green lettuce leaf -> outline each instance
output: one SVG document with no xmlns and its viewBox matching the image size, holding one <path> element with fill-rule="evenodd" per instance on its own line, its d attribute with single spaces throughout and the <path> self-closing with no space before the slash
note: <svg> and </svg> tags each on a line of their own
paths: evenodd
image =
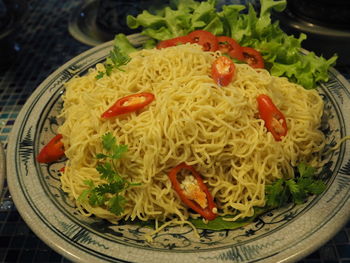
<svg viewBox="0 0 350 263">
<path fill-rule="evenodd" d="M 130 42 L 125 35 L 120 33 L 121 34 L 117 34 L 114 39 L 114 46 L 120 47 L 118 48 L 125 54 L 129 54 L 136 51 L 137 50 Z"/>
<path fill-rule="evenodd" d="M 235 229 L 242 227 L 250 223 L 254 220 L 254 217 L 249 218 L 247 219 L 232 221 L 225 221 L 223 217 L 218 217 L 213 220 L 207 222 L 209 223 L 204 223 L 202 218 L 194 219 L 190 219 L 190 221 L 196 228 L 201 229 L 214 230 L 218 231 L 222 230 Z"/>
<path fill-rule="evenodd" d="M 312 52 L 305 54 L 301 54 L 301 47 L 302 41 L 306 39 L 306 35 L 302 34 L 297 38 L 286 34 L 279 26 L 278 21 L 272 22 L 271 15 L 272 11 L 280 12 L 284 10 L 286 6 L 286 0 L 260 0 L 260 11 L 258 14 L 251 4 L 247 7 L 240 5 L 223 5 L 221 12 L 216 9 L 215 1 L 211 0 L 201 2 L 197 2 L 193 0 L 177 0 L 171 2 L 170 6 L 164 8 L 153 14 L 147 11 L 144 11 L 135 17 L 130 15 L 127 18 L 127 23 L 130 28 L 134 29 L 140 27 L 142 28 L 141 34 L 147 35 L 153 39 L 158 41 L 185 35 L 192 31 L 199 29 L 203 29 L 211 32 L 216 35 L 224 35 L 232 37 L 243 46 L 250 46 L 260 51 L 265 61 L 266 68 L 275 76 L 283 76 L 307 89 L 316 88 L 316 83 L 328 80 L 328 69 L 335 64 L 337 57 L 336 55 L 329 59 L 317 56 Z M 157 43 L 154 42 L 146 46 L 150 48 Z"/>
<path fill-rule="evenodd" d="M 224 220 L 226 218 L 221 216 L 219 216 L 213 220 L 207 222 L 207 223 L 203 222 L 203 218 L 193 219 L 189 219 L 189 220 L 195 227 L 199 229 L 216 230 L 220 231 L 221 230 L 236 229 L 244 226 L 254 221 L 258 216 L 263 214 L 269 210 L 268 208 L 262 207 L 254 207 L 254 216 L 245 218 L 234 221 L 230 221 Z"/>
<path fill-rule="evenodd" d="M 195 16 L 197 20 L 196 22 L 199 26 L 204 27 L 204 23 L 208 22 L 213 17 L 204 13 L 207 12 L 205 6 L 209 3 L 205 2 L 202 4 L 192 0 L 179 0 L 171 3 L 175 10 L 170 7 L 166 7 L 155 14 L 152 14 L 146 10 L 145 10 L 136 17 L 129 15 L 127 17 L 127 24 L 130 28 L 135 29 L 139 27 L 143 27 L 142 34 L 146 35 L 157 40 L 163 40 L 187 34 L 193 30 L 191 19 Z M 198 8 L 204 12 L 203 15 L 197 11 Z M 202 21 L 203 18 L 207 20 Z"/>
</svg>

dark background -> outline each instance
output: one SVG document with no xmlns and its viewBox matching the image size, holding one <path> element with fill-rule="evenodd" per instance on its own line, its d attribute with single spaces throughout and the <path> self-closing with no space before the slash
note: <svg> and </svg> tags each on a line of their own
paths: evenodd
<svg viewBox="0 0 350 263">
<path fill-rule="evenodd" d="M 15 29 L 2 39 L 0 34 L 0 138 L 6 152 L 8 135 L 21 108 L 33 91 L 47 76 L 60 66 L 82 52 L 90 48 L 90 46 L 79 42 L 69 34 L 68 28 L 70 17 L 73 13 L 78 14 L 77 9 L 83 1 L 35 0 L 26 1 L 23 10 L 18 6 L 14 7 L 21 10 L 16 19 L 0 16 L 0 23 L 7 19 L 5 26 L 0 27 L 0 32 L 4 32 L 10 26 Z M 35 235 L 22 220 L 12 200 L 5 181 L 5 186 L 1 194 L 0 207 L 0 262 L 69 262 L 50 248 L 39 239 Z M 318 250 L 301 261 L 307 263 L 331 263 L 335 262 L 350 263 L 350 223 L 348 223 L 335 237 Z M 350 80 L 350 67 L 343 66 L 337 68 L 346 78 Z"/>
</svg>

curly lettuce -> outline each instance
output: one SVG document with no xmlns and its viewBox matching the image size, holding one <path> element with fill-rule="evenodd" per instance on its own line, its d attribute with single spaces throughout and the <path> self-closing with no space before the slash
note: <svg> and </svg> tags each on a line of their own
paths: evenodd
<svg viewBox="0 0 350 263">
<path fill-rule="evenodd" d="M 250 3 L 248 6 L 238 5 L 223 5 L 219 12 L 215 0 L 210 0 L 202 2 L 198 2 L 194 0 L 172 0 L 170 6 L 161 9 L 154 13 L 151 13 L 146 10 L 135 17 L 130 15 L 127 18 L 127 24 L 131 29 L 142 28 L 141 34 L 148 36 L 155 41 L 146 43 L 148 48 L 154 46 L 155 42 L 187 34 L 195 30 L 200 29 L 209 31 L 216 35 L 224 35 L 232 37 L 236 40 L 243 46 L 250 46 L 260 51 L 265 61 L 266 67 L 273 76 L 284 76 L 307 89 L 316 88 L 318 82 L 328 81 L 328 69 L 335 64 L 337 57 L 336 55 L 328 59 L 318 56 L 312 52 L 308 52 L 304 55 L 301 51 L 301 42 L 306 39 L 306 34 L 300 34 L 299 38 L 288 35 L 279 27 L 278 21 L 273 22 L 271 18 L 272 11 L 281 12 L 286 8 L 286 0 L 260 0 L 260 10 L 258 14 Z"/>
</svg>

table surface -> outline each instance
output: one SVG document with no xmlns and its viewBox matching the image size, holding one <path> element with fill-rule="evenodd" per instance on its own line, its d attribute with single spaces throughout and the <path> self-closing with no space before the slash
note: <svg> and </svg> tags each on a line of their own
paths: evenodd
<svg viewBox="0 0 350 263">
<path fill-rule="evenodd" d="M 68 31 L 69 18 L 73 11 L 77 9 L 82 1 L 36 0 L 28 0 L 27 5 L 27 10 L 23 18 L 22 26 L 18 29 L 14 38 L 13 46 L 16 52 L 4 69 L 0 70 L 0 140 L 4 147 L 6 152 L 8 136 L 19 112 L 29 96 L 40 83 L 59 66 L 91 47 L 81 43 L 71 36 Z M 0 197 L 0 262 L 70 262 L 54 251 L 44 243 L 35 235 L 21 218 L 13 202 L 5 180 L 4 187 Z M 350 220 L 347 225 L 336 234 L 333 238 L 312 254 L 300 261 L 307 263 L 328 263 L 335 262 L 350 263 Z M 336 68 L 350 81 L 350 67 Z M 2 53 L 0 61 L 4 58 Z"/>
</svg>

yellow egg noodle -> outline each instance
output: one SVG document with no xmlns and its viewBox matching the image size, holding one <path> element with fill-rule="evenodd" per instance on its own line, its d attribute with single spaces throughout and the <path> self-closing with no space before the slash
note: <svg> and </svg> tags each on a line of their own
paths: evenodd
<svg viewBox="0 0 350 263">
<path fill-rule="evenodd" d="M 200 217 L 188 209 L 182 202 L 173 188 L 167 174 L 173 168 L 183 162 L 193 166 L 202 176 L 215 200 L 219 215 L 232 215 L 231 221 L 254 215 L 253 206 L 265 206 L 265 185 L 283 176 L 291 178 L 295 175 L 292 168 L 302 162 L 317 166 L 320 153 L 324 146 L 324 134 L 319 130 L 323 108 L 323 102 L 316 90 L 308 90 L 283 78 L 273 77 L 264 69 L 254 69 L 245 64 L 236 64 L 236 74 L 231 84 L 225 87 L 220 87 L 213 82 L 210 73 L 212 63 L 220 53 L 203 52 L 200 46 L 188 44 L 159 50 L 155 49 L 143 50 L 130 54 L 132 59 L 122 70 L 114 70 L 110 75 L 96 80 L 97 71 L 104 71 L 104 66 L 100 63 L 86 75 L 72 79 L 67 83 L 62 114 L 65 123 L 58 130 L 62 135 L 68 161 L 61 179 L 63 189 L 76 204 L 80 212 L 85 216 L 95 215 L 113 222 L 123 219 L 155 220 L 161 222 L 172 220 L 185 223 L 190 217 Z M 119 173 L 133 182 L 142 184 L 127 189 L 124 194 L 127 201 L 122 214 L 118 216 L 101 207 L 93 207 L 86 201 L 77 200 L 86 187 L 84 180 L 92 180 L 96 185 L 104 183 L 96 169 L 97 161 L 94 154 L 102 152 L 101 136 L 110 131 L 117 139 L 118 144 L 128 144 L 128 151 L 117 164 Z M 259 94 L 268 94 L 286 118 L 288 127 L 287 136 L 278 142 L 264 126 L 264 121 L 259 118 L 256 99 Z M 152 92 L 155 96 L 155 100 L 140 111 L 108 119 L 102 119 L 101 114 L 119 98 L 141 92 Z"/>
</svg>

